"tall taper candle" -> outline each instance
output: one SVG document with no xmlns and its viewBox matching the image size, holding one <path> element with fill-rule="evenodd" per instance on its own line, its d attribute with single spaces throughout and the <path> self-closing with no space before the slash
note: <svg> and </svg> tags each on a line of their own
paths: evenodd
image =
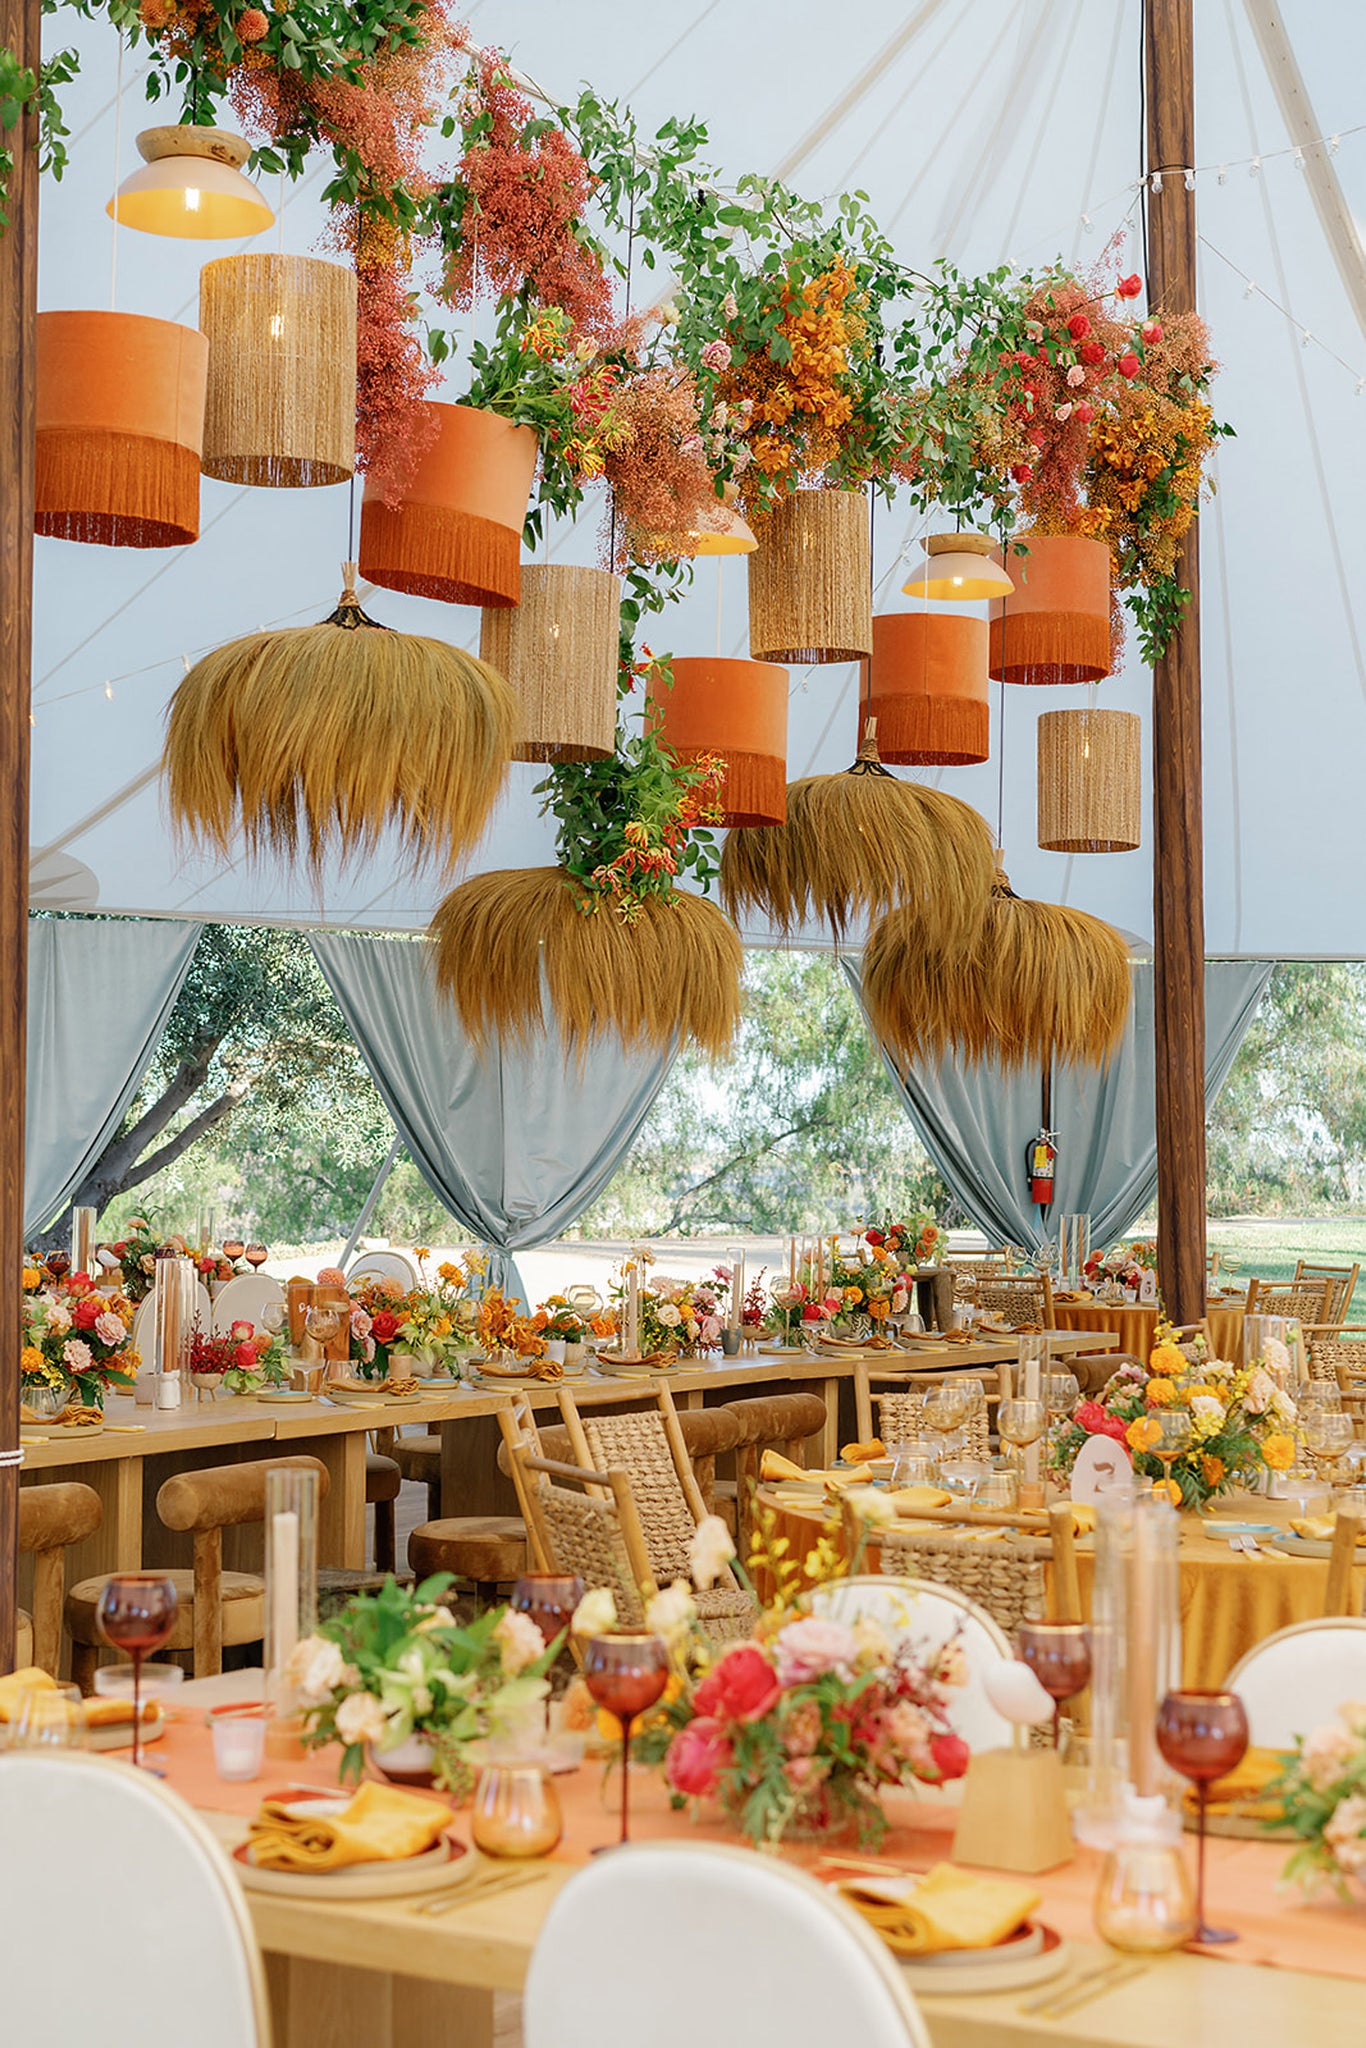
<svg viewBox="0 0 1366 2048">
<path fill-rule="evenodd" d="M 732 1248 L 728 1255 L 731 1270 L 730 1299 L 727 1328 L 737 1334 L 741 1326 L 744 1280 L 744 1251 L 739 1248 Z"/>
<path fill-rule="evenodd" d="M 626 1357 L 637 1357 L 640 1351 L 639 1326 L 639 1277 L 636 1263 L 633 1258 L 628 1267 L 627 1284 L 627 1305 L 624 1349 Z"/>
</svg>

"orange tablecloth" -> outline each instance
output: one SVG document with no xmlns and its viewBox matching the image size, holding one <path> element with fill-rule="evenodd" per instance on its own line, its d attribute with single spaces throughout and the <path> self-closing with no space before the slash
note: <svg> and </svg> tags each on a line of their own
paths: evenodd
<svg viewBox="0 0 1366 2048">
<path fill-rule="evenodd" d="M 1055 1320 L 1058 1330 L 1113 1332 L 1119 1340 L 1119 1349 L 1145 1359 L 1153 1345 L 1158 1314 L 1153 1307 L 1112 1306 L 1094 1301 L 1071 1303 L 1056 1301 Z M 1214 1356 L 1240 1362 L 1242 1346 L 1243 1308 L 1211 1303 L 1207 1310 L 1209 1340 Z"/>
<path fill-rule="evenodd" d="M 1361 1942 L 1361 1910 L 1318 1901 L 1312 1907 L 1277 1894 L 1277 1878 L 1290 1848 L 1288 1844 L 1212 1839 L 1208 1845 L 1208 1894 L 1215 1918 L 1237 1927 L 1243 1938 L 1232 1950 L 1231 1960 L 1311 1971 L 1366 1981 L 1366 1945 Z M 246 1816 L 255 1813 L 261 1800 L 295 1781 L 322 1786 L 334 1783 L 339 1750 L 316 1751 L 302 1767 L 268 1765 L 259 1780 L 247 1785 L 222 1783 L 214 1774 L 208 1733 L 197 1715 L 174 1724 L 154 1753 L 170 1784 L 194 1806 Z M 593 1849 L 616 1840 L 619 1784 L 591 1762 L 555 1781 L 565 1817 L 565 1836 L 553 1860 L 577 1865 L 586 1861 Z M 955 1810 L 900 1791 L 888 1791 L 883 1804 L 892 1826 L 879 1852 L 911 1869 L 924 1869 L 950 1855 Z M 638 1840 L 670 1838 L 735 1843 L 743 1841 L 712 1805 L 697 1820 L 671 1810 L 661 1775 L 636 1768 L 631 1785 L 632 1836 Z M 1044 1896 L 1043 1918 L 1066 1937 L 1093 1939 L 1092 1904 L 1101 1860 L 1095 1852 L 1080 1848 L 1073 1862 L 1036 1880 Z M 806 1865 L 819 1860 L 819 1849 L 808 1845 L 785 1852 Z M 467 1837 L 467 1816 L 460 1817 L 456 1831 Z M 1206 1952 L 1230 1957 L 1228 1949 Z"/>
</svg>

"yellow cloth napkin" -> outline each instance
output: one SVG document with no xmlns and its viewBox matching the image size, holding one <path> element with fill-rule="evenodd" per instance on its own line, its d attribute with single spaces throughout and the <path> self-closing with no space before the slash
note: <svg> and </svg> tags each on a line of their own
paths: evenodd
<svg viewBox="0 0 1366 2048">
<path fill-rule="evenodd" d="M 265 1800 L 249 1834 L 252 1862 L 257 1868 L 313 1873 L 365 1862 L 399 1860 L 414 1856 L 434 1846 L 451 1817 L 449 1809 L 430 1799 L 386 1785 L 366 1781 L 343 1812 L 333 1817 L 311 1818 L 290 1813 L 281 1801 Z"/>
<path fill-rule="evenodd" d="M 1265 1799 L 1266 1787 L 1282 1773 L 1286 1759 L 1283 1753 L 1251 1745 L 1240 1763 L 1223 1778 L 1210 1786 L 1206 1810 L 1213 1815 L 1225 1815 L 1250 1808 L 1257 1808 L 1256 1818 L 1263 1819 L 1278 1818 L 1282 1810 L 1279 1799 Z M 1184 1796 L 1186 1806 L 1192 1814 L 1198 1808 L 1194 1788 L 1189 1788 Z"/>
<path fill-rule="evenodd" d="M 954 1496 L 945 1490 L 929 1484 L 919 1484 L 899 1489 L 892 1497 L 898 1515 L 917 1515 L 931 1509 L 941 1509 L 953 1505 Z"/>
<path fill-rule="evenodd" d="M 1331 1542 L 1336 1532 L 1336 1514 L 1289 1519 L 1289 1527 L 1296 1535 L 1309 1540 Z M 1366 1540 L 1366 1527 L 1358 1533 L 1358 1546 Z"/>
<path fill-rule="evenodd" d="M 15 1716 L 22 1693 L 33 1689 L 46 1690 L 55 1688 L 55 1681 L 49 1673 L 39 1667 L 24 1667 L 0 1679 L 0 1722 L 7 1722 Z"/>
<path fill-rule="evenodd" d="M 766 1448 L 762 1453 L 760 1464 L 760 1480 L 796 1479 L 803 1480 L 816 1478 L 821 1475 L 809 1472 L 775 1451 Z"/>
<path fill-rule="evenodd" d="M 882 1458 L 886 1455 L 883 1444 L 880 1438 L 875 1437 L 865 1442 L 855 1442 L 843 1446 L 840 1453 L 841 1458 L 848 1464 L 855 1465 Z"/>
<path fill-rule="evenodd" d="M 1088 1534 L 1095 1531 L 1097 1524 L 1096 1508 L 1091 1504 L 1072 1502 L 1071 1506 L 1074 1535 Z"/>
<path fill-rule="evenodd" d="M 1007 1940 L 1041 1904 L 1041 1895 L 1025 1884 L 1010 1879 L 979 1876 L 946 1863 L 935 1866 L 922 1878 L 884 1880 L 872 1877 L 851 1878 L 840 1884 L 839 1892 L 871 1924 L 895 1953 L 906 1956 L 928 1955 L 949 1950 L 987 1949 Z"/>
</svg>

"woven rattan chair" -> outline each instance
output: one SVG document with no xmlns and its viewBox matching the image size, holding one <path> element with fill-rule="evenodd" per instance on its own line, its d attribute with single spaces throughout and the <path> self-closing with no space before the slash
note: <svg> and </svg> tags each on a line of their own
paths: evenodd
<svg viewBox="0 0 1366 2048">
<path fill-rule="evenodd" d="M 574 1390 L 562 1386 L 557 1397 L 577 1465 L 585 1471 L 625 1471 L 643 1534 L 652 1579 L 657 1586 L 690 1579 L 689 1550 L 697 1527 L 707 1514 L 669 1389 L 661 1383 L 651 1383 L 650 1396 L 655 1405 L 641 1412 L 624 1413 L 612 1405 L 581 1411 Z M 753 1599 L 727 1570 L 718 1586 L 694 1594 L 702 1629 L 716 1642 L 749 1636 L 757 1613 Z M 732 1417 L 726 1415 L 731 1443 L 739 1436 Z"/>
<path fill-rule="evenodd" d="M 1334 1266 L 1310 1263 L 1299 1260 L 1293 1278 L 1296 1283 L 1329 1280 L 1329 1291 L 1325 1304 L 1323 1323 L 1340 1327 L 1349 1312 L 1360 1269 L 1359 1263 L 1348 1266 Z"/>
<path fill-rule="evenodd" d="M 1366 1324 L 1343 1324 L 1336 1326 L 1310 1326 L 1303 1329 L 1310 1378 L 1327 1380 L 1340 1388 L 1343 1409 L 1351 1415 L 1357 1437 L 1366 1439 Z"/>
<path fill-rule="evenodd" d="M 628 1628 L 642 1624 L 645 1604 L 656 1590 L 644 1536 L 628 1477 L 621 1469 L 602 1472 L 540 1457 L 525 1433 L 521 1418 L 511 1402 L 498 1413 L 514 1482 L 524 1513 L 531 1554 L 537 1569 L 581 1576 L 587 1589 L 604 1588 L 613 1593 L 619 1622 Z"/>
<path fill-rule="evenodd" d="M 884 1573 L 954 1588 L 987 1612 L 1009 1636 L 1024 1622 L 1045 1619 L 1047 1604 L 1045 1568 L 1052 1554 L 1048 1540 L 1008 1534 L 994 1541 L 982 1541 L 970 1534 L 885 1530 L 877 1534 Z"/>
<path fill-rule="evenodd" d="M 1245 1313 L 1248 1318 L 1255 1315 L 1281 1317 L 1297 1320 L 1303 1325 L 1322 1326 L 1333 1321 L 1326 1305 L 1334 1285 L 1331 1280 L 1271 1282 L 1254 1277 L 1249 1281 Z"/>
<path fill-rule="evenodd" d="M 870 1428 L 869 1434 L 880 1438 L 885 1447 L 912 1441 L 927 1433 L 922 1420 L 924 1400 L 938 1382 L 931 1382 L 928 1386 L 922 1383 L 912 1389 L 902 1386 L 895 1390 L 869 1394 L 870 1409 L 876 1408 L 878 1419 L 876 1428 Z M 969 1418 L 963 1429 L 963 1456 L 974 1460 L 989 1461 L 991 1453 L 988 1413 L 984 1410 Z"/>
<path fill-rule="evenodd" d="M 1023 1330 L 1031 1326 L 1041 1332 L 1056 1328 L 1051 1281 L 1047 1273 L 1025 1275 L 1001 1276 L 979 1280 L 976 1295 L 977 1306 L 984 1312 L 997 1318 L 1013 1330 Z"/>
</svg>

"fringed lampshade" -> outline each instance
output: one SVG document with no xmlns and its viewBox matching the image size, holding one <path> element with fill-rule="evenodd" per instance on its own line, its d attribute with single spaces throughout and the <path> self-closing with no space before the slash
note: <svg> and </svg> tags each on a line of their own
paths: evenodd
<svg viewBox="0 0 1366 2048">
<path fill-rule="evenodd" d="M 272 253 L 235 255 L 208 263 L 200 272 L 200 327 L 210 343 L 203 472 L 234 484 L 287 488 L 335 484 L 352 475 L 355 444 L 357 282 L 352 268 L 313 258 Z"/>
<path fill-rule="evenodd" d="M 364 616 L 354 593 L 355 564 L 347 564 L 345 589 L 336 611 L 321 624 L 259 632 L 215 650 L 191 668 L 172 698 L 163 765 L 174 824 L 225 854 L 239 829 L 250 852 L 303 860 L 316 875 L 329 855 L 372 855 L 387 828 L 397 829 L 410 862 L 447 873 L 479 837 L 504 778 L 515 733 L 516 705 L 502 677 L 467 653 L 443 642 L 387 630 Z"/>
<path fill-rule="evenodd" d="M 1037 745 L 1038 805 L 1038 844 L 1042 849 L 1071 853 L 1103 853 L 1135 850 L 1141 839 L 1141 721 L 1138 714 L 1114 709 L 1089 708 L 1045 713 L 1039 717 Z"/>
<path fill-rule="evenodd" d="M 521 537 L 537 456 L 537 440 L 532 428 L 513 425 L 498 415 L 471 407 L 427 402 L 439 425 L 400 504 L 392 508 L 367 486 L 362 511 L 359 567 L 362 576 L 379 586 L 454 603 L 498 607 L 519 602 Z"/>
<path fill-rule="evenodd" d="M 721 793 L 722 823 L 728 827 L 778 825 L 786 818 L 786 762 L 789 682 L 785 668 L 770 664 L 717 657 L 673 657 L 671 687 L 657 669 L 651 671 L 647 702 L 657 714 L 661 739 L 679 759 L 692 762 L 709 753 L 721 757 L 727 766 Z"/>
<path fill-rule="evenodd" d="M 798 489 L 758 526 L 759 547 L 748 558 L 750 654 L 756 660 L 802 664 L 841 662 L 866 657 L 872 648 L 871 570 L 868 506 L 862 491 Z"/>
<path fill-rule="evenodd" d="M 907 1066 L 957 1055 L 973 1060 L 993 1058 L 1006 1070 L 1044 1068 L 1054 1061 L 1079 1065 L 1103 1065 L 1122 1039 L 1132 997 L 1128 944 L 1117 930 L 1082 911 L 1017 899 L 1000 871 L 976 943 L 957 958 L 946 958 L 928 944 L 914 915 L 907 908 L 892 909 L 870 932 L 863 958 L 863 999 L 873 1031 L 893 1058 Z"/>
<path fill-rule="evenodd" d="M 876 718 L 879 752 L 884 760 L 901 765 L 954 765 L 983 762 L 989 755 L 988 628 L 985 620 L 950 612 L 881 614 L 873 619 L 873 653 L 869 670 L 867 711 Z"/>
<path fill-rule="evenodd" d="M 528 565 L 522 572 L 522 597 L 518 607 L 484 611 L 481 632 L 480 657 L 505 677 L 517 703 L 519 737 L 513 758 L 532 762 L 579 761 L 609 757 L 615 749 L 619 639 L 620 583 L 611 571 L 562 565 Z"/>
<path fill-rule="evenodd" d="M 989 901 L 994 863 L 989 830 L 976 810 L 941 791 L 897 779 L 879 764 L 871 720 L 856 762 L 841 774 L 810 777 L 789 785 L 785 824 L 730 833 L 721 856 L 721 894 L 726 909 L 737 921 L 746 910 L 761 910 L 783 934 L 794 934 L 812 917 L 829 924 L 839 940 L 857 915 L 877 915 L 901 903 L 932 944 L 965 949 L 973 943 Z"/>
<path fill-rule="evenodd" d="M 181 546 L 198 538 L 200 481 L 209 345 L 198 331 L 167 321 L 103 311 L 50 311 L 37 315 L 35 531 L 85 543 L 141 548 Z"/>
<path fill-rule="evenodd" d="M 742 950 L 736 930 L 713 904 L 686 892 L 644 902 L 639 915 L 627 923 L 606 904 L 585 913 L 570 877 L 558 867 L 482 873 L 461 884 L 442 902 L 433 919 L 436 976 L 476 1046 L 502 1037 L 523 1041 L 547 1028 L 546 1005 L 568 1044 L 582 1053 L 593 1042 L 614 1034 L 624 1042 L 663 1048 L 678 1040 L 718 1056 L 728 1051 L 739 1021 Z"/>
<path fill-rule="evenodd" d="M 1013 593 L 991 605 L 990 673 L 993 679 L 1015 684 L 1060 685 L 1096 681 L 1111 669 L 1110 552 L 1102 542 L 1080 537 L 1027 534 L 1010 544 L 1005 563 L 1015 585 Z"/>
</svg>

